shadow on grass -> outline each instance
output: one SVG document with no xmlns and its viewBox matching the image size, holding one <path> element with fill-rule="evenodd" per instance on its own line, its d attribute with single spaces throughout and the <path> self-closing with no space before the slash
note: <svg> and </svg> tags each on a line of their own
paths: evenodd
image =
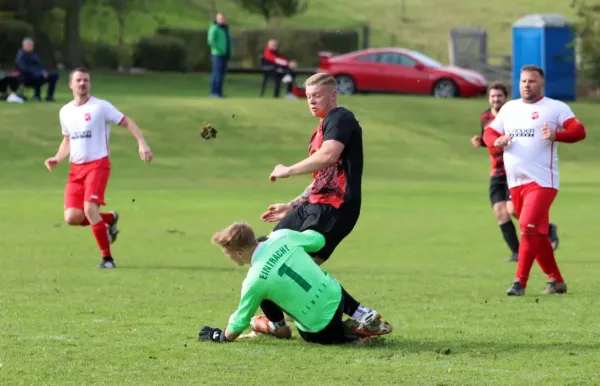
<svg viewBox="0 0 600 386">
<path fill-rule="evenodd" d="M 361 349 L 368 350 L 382 350 L 386 352 L 392 351 L 400 353 L 412 354 L 429 353 L 441 356 L 464 355 L 482 355 L 486 356 L 499 354 L 514 353 L 529 351 L 542 352 L 546 351 L 553 352 L 558 350 L 564 355 L 576 356 L 593 350 L 597 350 L 597 345 L 592 344 L 576 343 L 567 342 L 563 343 L 542 342 L 538 341 L 532 342 L 476 342 L 472 341 L 462 342 L 452 342 L 448 341 L 432 342 L 426 342 L 406 340 L 399 338 L 384 338 L 375 340 L 369 344 L 357 346 Z M 347 345 L 344 349 L 349 349 L 352 347 Z"/>
<path fill-rule="evenodd" d="M 381 354 L 380 359 L 388 359 L 394 356 L 410 354 L 430 354 L 442 357 L 449 357 L 454 355 L 485 356 L 504 355 L 508 353 L 531 352 L 555 352 L 559 350 L 562 355 L 570 356 L 589 355 L 589 351 L 597 351 L 597 344 L 574 343 L 570 342 L 558 343 L 536 341 L 532 342 L 477 342 L 473 341 L 461 342 L 440 341 L 436 342 L 427 342 L 410 340 L 399 337 L 374 337 L 369 344 L 351 343 L 335 346 L 336 349 L 355 351 L 360 350 L 373 351 Z M 243 343 L 249 343 L 271 347 L 289 344 L 306 346 L 307 348 L 334 347 L 308 343 L 296 334 L 291 341 L 284 341 L 271 337 L 262 337 L 250 339 L 242 339 Z"/>
<path fill-rule="evenodd" d="M 151 265 L 133 266 L 119 266 L 118 269 L 121 270 L 158 270 L 171 271 L 175 270 L 186 271 L 193 271 L 216 272 L 228 272 L 239 271 L 234 267 L 226 267 L 202 266 L 198 265 L 190 266 L 173 266 Z"/>
</svg>

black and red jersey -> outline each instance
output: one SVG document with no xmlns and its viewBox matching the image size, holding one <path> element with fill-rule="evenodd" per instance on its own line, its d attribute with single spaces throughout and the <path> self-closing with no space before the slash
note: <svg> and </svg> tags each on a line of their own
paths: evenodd
<svg viewBox="0 0 600 386">
<path fill-rule="evenodd" d="M 342 107 L 336 107 L 328 112 L 312 135 L 309 147 L 309 156 L 320 149 L 324 141 L 333 140 L 341 142 L 344 146 L 344 150 L 336 163 L 326 168 L 313 173 L 313 183 L 309 199 L 310 203 L 330 204 L 337 209 L 343 206 L 360 210 L 363 166 L 363 152 L 362 129 L 352 112 Z"/>
<path fill-rule="evenodd" d="M 491 166 L 490 176 L 502 176 L 506 174 L 504 166 L 503 155 L 503 149 L 492 147 L 493 148 L 488 148 L 489 155 Z M 490 108 L 482 113 L 480 117 L 481 131 L 481 141 L 483 146 L 487 146 L 483 141 L 483 133 L 485 129 L 495 118 L 496 112 Z"/>
</svg>

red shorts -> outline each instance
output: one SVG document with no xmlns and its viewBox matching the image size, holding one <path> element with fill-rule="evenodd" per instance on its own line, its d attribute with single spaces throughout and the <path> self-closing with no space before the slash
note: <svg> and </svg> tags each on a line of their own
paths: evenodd
<svg viewBox="0 0 600 386">
<path fill-rule="evenodd" d="M 110 162 L 108 156 L 101 159 L 81 164 L 71 164 L 67 183 L 65 191 L 64 204 L 65 208 L 73 208 L 84 209 L 84 202 L 92 202 L 101 205 L 105 205 L 104 197 L 110 173 Z"/>
<path fill-rule="evenodd" d="M 550 208 L 558 192 L 557 189 L 541 187 L 536 182 L 530 183 L 511 188 L 510 193 L 516 215 L 519 220 L 521 232 L 532 233 L 532 231 L 540 235 L 547 235 L 548 233 Z"/>
</svg>

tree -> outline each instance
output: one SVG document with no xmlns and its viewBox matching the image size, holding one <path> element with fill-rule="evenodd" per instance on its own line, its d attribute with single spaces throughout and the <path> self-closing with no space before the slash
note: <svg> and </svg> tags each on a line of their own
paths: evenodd
<svg viewBox="0 0 600 386">
<path fill-rule="evenodd" d="M 46 67 L 53 68 L 56 64 L 54 48 L 48 32 L 48 26 L 53 24 L 52 21 L 51 11 L 55 8 L 62 7 L 67 0 L 0 0 L 0 12 L 11 18 L 25 22 L 33 26 L 34 32 L 33 37 L 36 42 L 36 50 L 41 57 Z M 20 39 L 24 38 L 23 35 Z"/>
<path fill-rule="evenodd" d="M 150 0 L 99 0 L 99 4 L 109 6 L 115 13 L 117 17 L 118 27 L 117 34 L 118 46 L 123 47 L 125 43 L 124 41 L 125 33 L 126 21 L 132 12 L 137 10 L 143 12 L 148 8 Z"/>
<path fill-rule="evenodd" d="M 65 66 L 72 69 L 80 66 L 83 64 L 80 40 L 80 20 L 81 10 L 84 0 L 65 0 L 63 5 L 65 10 L 64 25 L 64 32 L 63 51 Z"/>
<path fill-rule="evenodd" d="M 575 11 L 576 21 L 574 25 L 578 38 L 578 50 L 581 57 L 580 67 L 585 77 L 597 85 L 600 85 L 600 1 L 596 0 L 572 0 L 571 4 L 571 8 Z"/>
<path fill-rule="evenodd" d="M 308 0 L 236 0 L 240 6 L 249 12 L 262 15 L 268 25 L 273 17 L 290 17 L 303 12 L 308 8 Z"/>
</svg>

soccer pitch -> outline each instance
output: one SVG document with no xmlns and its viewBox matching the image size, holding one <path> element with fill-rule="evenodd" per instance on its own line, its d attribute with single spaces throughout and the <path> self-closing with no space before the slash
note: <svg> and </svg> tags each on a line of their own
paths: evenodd
<svg viewBox="0 0 600 386">
<path fill-rule="evenodd" d="M 361 302 L 380 311 L 395 328 L 382 344 L 367 346 L 324 347 L 303 343 L 295 330 L 292 342 L 265 338 L 222 345 L 196 341 L 201 326 L 224 327 L 237 304 L 245 268 L 235 267 L 210 242 L 211 234 L 236 220 L 248 221 L 263 235 L 272 228 L 258 219 L 268 204 L 291 200 L 311 182 L 308 176 L 270 183 L 269 174 L 277 163 L 290 164 L 306 156 L 309 137 L 317 123 L 303 101 L 259 99 L 252 78 L 232 77 L 226 88 L 229 100 L 207 99 L 207 78 L 198 76 L 148 75 L 137 77 L 92 74 L 92 93 L 113 103 L 142 126 L 156 159 L 148 166 L 139 160 L 136 143 L 123 128 L 112 128 L 113 171 L 107 194 L 108 208 L 119 211 L 121 233 L 112 250 L 119 267 L 115 270 L 96 270 L 99 257 L 90 228 L 67 227 L 62 221 L 63 190 L 68 166 L 63 163 L 51 174 L 43 166 L 44 159 L 54 154 L 61 138 L 57 111 L 70 96 L 63 82 L 58 104 L 1 105 L 0 152 L 0 385 L 59 385 L 104 384 L 116 385 L 293 384 L 561 385 L 599 384 L 598 287 L 600 245 L 595 201 L 600 194 L 597 160 L 600 143 L 595 128 L 600 116 L 595 103 L 575 103 L 571 107 L 588 128 L 588 139 L 576 145 L 560 144 L 561 189 L 550 217 L 558 226 L 561 243 L 556 255 L 569 287 L 568 296 L 542 296 L 545 278 L 535 265 L 525 298 L 509 298 L 503 293 L 513 280 L 515 265 L 502 262 L 509 254 L 492 214 L 488 198 L 489 163 L 485 149 L 473 149 L 468 139 L 479 131 L 478 116 L 488 106 L 485 100 L 439 100 L 424 97 L 358 96 L 341 98 L 340 104 L 354 110 L 364 130 L 365 154 L 363 212 L 356 228 L 324 266 Z M 203 141 L 198 134 L 205 121 L 219 130 L 216 141 Z"/>
</svg>

